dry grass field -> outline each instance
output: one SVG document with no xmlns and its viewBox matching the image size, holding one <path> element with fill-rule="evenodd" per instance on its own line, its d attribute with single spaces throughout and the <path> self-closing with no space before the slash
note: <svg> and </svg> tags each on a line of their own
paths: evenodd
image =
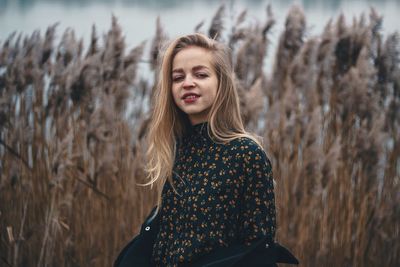
<svg viewBox="0 0 400 267">
<path fill-rule="evenodd" d="M 289 10 L 277 50 L 270 53 L 269 36 L 275 21 L 270 7 L 259 24 L 248 24 L 245 11 L 238 15 L 230 28 L 224 25 L 225 14 L 223 5 L 210 20 L 210 28 L 205 30 L 201 24 L 193 30 L 216 36 L 232 48 L 244 120 L 247 128 L 263 137 L 265 149 L 272 163 L 276 185 L 277 221 L 278 225 L 277 240 L 291 249 L 304 266 L 399 266 L 400 257 L 400 46 L 398 34 L 382 34 L 381 23 L 383 18 L 373 10 L 354 19 L 341 16 L 330 21 L 319 35 L 308 37 L 305 13 L 296 5 Z M 154 190 L 136 185 L 144 181 L 144 139 L 152 104 L 151 97 L 157 72 L 157 59 L 160 45 L 166 40 L 166 32 L 158 20 L 153 40 L 132 49 L 127 48 L 117 19 L 113 18 L 109 32 L 100 38 L 93 27 L 91 41 L 87 46 L 69 29 L 56 38 L 56 25 L 50 26 L 44 34 L 33 32 L 30 36 L 12 35 L 0 44 L 0 266 L 110 266 L 122 246 L 137 233 L 144 218 L 156 202 Z M 273 71 L 268 75 L 264 69 L 266 57 L 273 57 Z M 146 76 L 139 72 L 140 64 L 149 64 L 151 74 Z"/>
</svg>

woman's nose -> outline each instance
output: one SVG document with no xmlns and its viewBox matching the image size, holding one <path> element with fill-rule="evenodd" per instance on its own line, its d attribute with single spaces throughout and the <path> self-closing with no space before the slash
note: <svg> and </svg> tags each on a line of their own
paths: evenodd
<svg viewBox="0 0 400 267">
<path fill-rule="evenodd" d="M 186 88 L 191 88 L 195 85 L 194 84 L 192 77 L 189 76 L 191 75 L 187 75 L 184 80 L 183 83 L 183 88 L 188 89 Z"/>
</svg>

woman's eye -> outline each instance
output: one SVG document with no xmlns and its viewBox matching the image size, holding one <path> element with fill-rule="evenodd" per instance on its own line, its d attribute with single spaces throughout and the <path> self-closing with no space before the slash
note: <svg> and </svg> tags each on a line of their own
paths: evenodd
<svg viewBox="0 0 400 267">
<path fill-rule="evenodd" d="M 183 76 L 174 76 L 172 79 L 173 82 L 178 82 L 182 80 L 183 78 Z"/>
<path fill-rule="evenodd" d="M 208 76 L 208 74 L 206 73 L 198 73 L 195 75 L 199 78 L 207 78 Z"/>
</svg>

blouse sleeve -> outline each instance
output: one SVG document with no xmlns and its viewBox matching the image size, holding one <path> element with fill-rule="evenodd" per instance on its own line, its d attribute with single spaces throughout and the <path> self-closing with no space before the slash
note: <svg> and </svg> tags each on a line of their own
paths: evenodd
<svg viewBox="0 0 400 267">
<path fill-rule="evenodd" d="M 248 144 L 242 146 L 243 150 L 241 162 L 243 167 L 243 193 L 241 201 L 241 208 L 239 220 L 239 229 L 240 241 L 246 245 L 250 245 L 254 240 L 267 236 L 268 242 L 272 242 L 275 236 L 276 222 L 276 216 L 274 190 L 272 170 L 272 166 L 270 161 L 261 147 L 253 141 Z"/>
</svg>

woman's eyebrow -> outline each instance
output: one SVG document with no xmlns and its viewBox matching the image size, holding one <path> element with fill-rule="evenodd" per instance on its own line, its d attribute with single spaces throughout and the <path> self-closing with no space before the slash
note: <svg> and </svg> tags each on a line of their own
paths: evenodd
<svg viewBox="0 0 400 267">
<path fill-rule="evenodd" d="M 191 69 L 194 71 L 200 70 L 203 69 L 210 69 L 206 66 L 202 65 L 198 65 L 196 66 L 195 66 Z M 182 68 L 179 68 L 172 70 L 172 73 L 180 73 L 184 72 Z"/>
<path fill-rule="evenodd" d="M 203 69 L 209 69 L 209 68 L 203 65 L 198 65 L 196 66 L 195 66 L 191 69 L 194 71 L 200 70 Z"/>
<path fill-rule="evenodd" d="M 171 72 L 174 73 L 182 73 L 183 71 L 183 69 L 181 68 L 177 69 L 175 69 Z"/>
</svg>

